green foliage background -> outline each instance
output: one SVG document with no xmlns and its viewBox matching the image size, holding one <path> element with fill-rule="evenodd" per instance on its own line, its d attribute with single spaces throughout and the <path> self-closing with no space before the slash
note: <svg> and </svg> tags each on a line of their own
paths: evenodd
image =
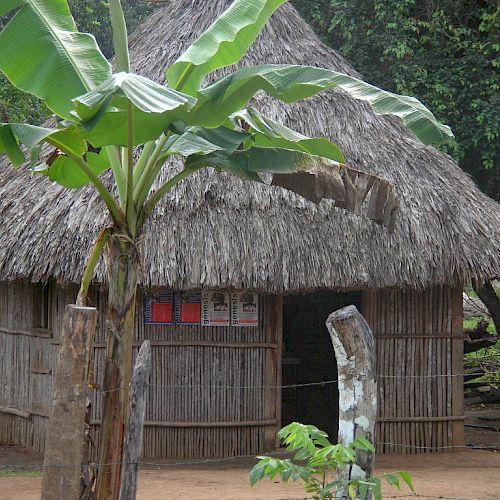
<svg viewBox="0 0 500 500">
<path fill-rule="evenodd" d="M 295 5 L 326 43 L 339 50 L 354 67 L 370 82 L 385 89 L 416 96 L 434 112 L 438 119 L 450 125 L 456 136 L 456 143 L 447 149 L 473 177 L 479 187 L 493 198 L 500 200 L 499 136 L 500 132 L 500 1 L 493 0 L 292 0 Z"/>
</svg>

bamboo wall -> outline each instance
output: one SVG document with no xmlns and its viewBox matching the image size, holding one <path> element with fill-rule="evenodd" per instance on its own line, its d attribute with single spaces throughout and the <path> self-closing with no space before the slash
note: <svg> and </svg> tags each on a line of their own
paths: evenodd
<svg viewBox="0 0 500 500">
<path fill-rule="evenodd" d="M 153 370 L 148 398 L 144 442 L 144 458 L 195 458 L 253 454 L 274 449 L 276 432 L 281 421 L 281 390 L 261 388 L 281 385 L 282 299 L 262 295 L 258 327 L 181 327 L 143 324 L 142 296 L 138 298 L 136 351 L 143 338 L 152 341 Z M 424 451 L 417 447 L 439 447 L 463 444 L 463 383 L 461 377 L 442 377 L 462 373 L 461 292 L 442 287 L 422 292 L 396 290 L 364 293 L 362 310 L 377 338 L 378 374 L 396 377 L 380 379 L 379 390 L 378 442 L 395 444 L 381 446 L 379 451 L 399 453 Z M 33 327 L 41 313 L 37 310 L 38 286 L 22 283 L 0 284 L 0 443 L 16 443 L 43 451 L 46 424 L 52 389 L 52 380 L 64 307 L 75 300 L 76 288 L 51 287 L 46 329 Z M 95 370 L 97 382 L 101 380 L 104 353 L 106 296 L 94 290 L 92 301 L 100 309 L 95 348 Z M 98 426 L 100 401 L 96 393 L 93 403 L 94 434 Z M 424 378 L 429 375 L 440 375 L 434 378 Z"/>
<path fill-rule="evenodd" d="M 49 399 L 52 397 L 52 374 L 57 352 L 49 329 L 37 328 L 36 317 L 40 315 L 37 300 L 38 287 L 28 283 L 14 283 L 7 285 L 0 282 L 0 442 L 20 444 L 40 451 L 44 448 Z M 74 301 L 74 297 L 70 290 L 59 289 L 52 292 L 54 296 L 52 313 L 53 321 L 49 326 L 57 331 L 61 322 L 63 309 L 58 308 L 66 301 Z M 26 406 L 26 402 L 36 402 Z"/>
<path fill-rule="evenodd" d="M 460 446 L 464 445 L 463 426 L 463 378 L 456 375 L 463 373 L 462 300 L 461 290 L 448 287 L 437 287 L 423 292 L 408 290 L 388 290 L 364 293 L 363 313 L 376 338 L 378 383 L 379 395 L 379 407 L 377 427 L 377 441 L 384 444 L 379 445 L 379 451 L 391 453 L 414 453 L 442 450 L 449 446 Z"/>
<path fill-rule="evenodd" d="M 138 296 L 135 354 L 144 338 L 151 341 L 153 366 L 145 416 L 144 458 L 190 458 L 244 455 L 274 450 L 276 432 L 280 423 L 281 391 L 276 388 L 281 379 L 279 332 L 282 311 L 281 300 L 270 296 L 261 296 L 259 325 L 255 327 L 224 327 L 144 325 L 142 296 Z M 0 349 L 2 354 L 0 408 L 0 442 L 11 442 L 43 450 L 46 418 L 49 412 L 49 402 L 23 407 L 19 403 L 51 399 L 52 377 L 65 304 L 74 302 L 76 290 L 53 287 L 50 303 L 49 326 L 46 332 L 33 331 L 33 285 L 26 284 L 0 285 Z M 93 290 L 92 301 L 100 310 L 95 342 L 95 380 L 100 386 L 104 369 L 106 295 Z M 96 391 L 93 398 L 93 433 L 96 441 L 100 415 L 100 394 Z M 16 415 L 11 414 L 16 409 L 22 411 Z"/>
</svg>

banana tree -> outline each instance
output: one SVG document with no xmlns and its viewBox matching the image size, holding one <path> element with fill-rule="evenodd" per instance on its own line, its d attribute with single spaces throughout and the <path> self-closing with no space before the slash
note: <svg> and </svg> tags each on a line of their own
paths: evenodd
<svg viewBox="0 0 500 500">
<path fill-rule="evenodd" d="M 92 183 L 109 211 L 110 226 L 104 229 L 96 243 L 84 271 L 78 300 L 82 304 L 101 253 L 105 253 L 109 289 L 108 328 L 99 463 L 107 465 L 98 473 L 97 498 L 116 498 L 119 490 L 123 436 L 127 415 L 128 388 L 131 376 L 134 310 L 140 260 L 136 244 L 146 221 L 162 197 L 185 178 L 206 167 L 228 172 L 251 182 L 263 182 L 263 177 L 318 202 L 323 198 L 333 198 L 339 206 L 356 211 L 371 189 L 374 202 L 367 215 L 382 223 L 389 223 L 398 204 L 387 182 L 349 167 L 340 148 L 325 138 L 309 138 L 274 121 L 247 106 L 250 99 L 261 90 L 289 104 L 335 86 L 370 104 L 376 113 L 396 115 L 426 144 L 439 144 L 452 135 L 449 128 L 437 122 L 431 112 L 415 99 L 386 92 L 345 74 L 322 68 L 287 65 L 264 65 L 240 68 L 206 86 L 203 81 L 213 72 L 239 62 L 276 9 L 287 0 L 237 0 L 168 68 L 164 85 L 130 72 L 126 25 L 119 0 L 109 0 L 115 55 L 115 71 L 102 54 L 92 35 L 78 32 L 66 0 L 4 0 L 0 5 L 0 16 L 12 16 L 0 33 L 0 70 L 16 87 L 43 100 L 55 117 L 45 126 L 16 123 L 0 123 L 0 154 L 7 154 L 15 168 L 28 163 L 31 169 L 72 190 Z M 184 159 L 184 168 L 159 187 L 156 180 L 173 155 Z M 376 199 L 383 196 L 386 209 L 378 209 Z"/>
</svg>

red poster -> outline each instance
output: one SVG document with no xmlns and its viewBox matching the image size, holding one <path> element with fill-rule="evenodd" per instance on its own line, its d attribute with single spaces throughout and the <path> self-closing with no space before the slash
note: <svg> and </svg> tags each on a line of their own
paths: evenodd
<svg viewBox="0 0 500 500">
<path fill-rule="evenodd" d="M 201 291 L 189 291 L 187 292 L 177 292 L 175 301 L 176 311 L 176 323 L 198 325 L 201 323 Z"/>
<path fill-rule="evenodd" d="M 144 316 L 144 320 L 146 324 L 174 324 L 174 294 L 172 290 L 165 290 L 160 293 L 150 295 L 145 297 Z"/>
</svg>

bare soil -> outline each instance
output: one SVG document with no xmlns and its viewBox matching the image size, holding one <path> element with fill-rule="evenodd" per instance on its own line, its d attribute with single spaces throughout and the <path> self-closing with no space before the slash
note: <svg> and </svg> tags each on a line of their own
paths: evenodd
<svg viewBox="0 0 500 500">
<path fill-rule="evenodd" d="M 466 442 L 469 446 L 488 447 L 493 446 L 498 447 L 500 453 L 500 403 L 484 405 L 483 404 L 467 406 L 465 411 L 466 419 L 465 423 L 466 435 Z"/>
<path fill-rule="evenodd" d="M 140 477 L 138 500 L 184 499 L 197 500 L 298 500 L 306 497 L 299 483 L 284 485 L 278 482 L 265 481 L 252 489 L 248 483 L 248 474 L 253 462 L 249 460 L 240 460 L 230 463 L 212 463 L 208 465 L 186 466 L 141 470 Z M 428 500 L 436 500 L 446 498 L 465 500 L 500 500 L 500 453 L 474 450 L 463 450 L 458 452 L 437 454 L 405 455 L 380 455 L 377 459 L 377 474 L 399 470 L 407 470 L 412 473 L 417 494 Z M 8 476 L 0 475 L 0 500 L 36 500 L 40 499 L 41 477 L 27 477 L 23 475 Z M 19 464 L 40 463 L 41 457 L 36 454 L 14 448 L 2 447 L 0 451 L 0 464 Z M 407 492 L 385 488 L 385 498 L 414 499 L 413 495 Z"/>
<path fill-rule="evenodd" d="M 396 498 L 403 500 L 421 498 L 427 500 L 500 500 L 500 431 L 500 405 L 478 406 L 466 408 L 466 441 L 469 446 L 497 447 L 499 451 L 491 451 L 469 449 L 445 453 L 410 455 L 378 455 L 376 466 L 376 474 L 401 470 L 408 470 L 413 476 L 417 497 L 404 489 L 400 492 L 385 486 L 385 499 Z M 246 459 L 192 465 L 186 464 L 166 467 L 159 464 L 145 468 L 140 472 L 138 500 L 164 500 L 173 499 L 206 500 L 296 500 L 307 498 L 299 482 L 284 485 L 277 481 L 266 481 L 252 488 L 248 482 L 248 474 L 255 461 Z M 43 456 L 18 447 L 2 446 L 0 450 L 0 500 L 36 500 L 40 499 L 41 472 L 34 472 L 21 466 L 43 463 Z M 6 475 L 5 465 L 11 465 L 15 475 Z"/>
</svg>

